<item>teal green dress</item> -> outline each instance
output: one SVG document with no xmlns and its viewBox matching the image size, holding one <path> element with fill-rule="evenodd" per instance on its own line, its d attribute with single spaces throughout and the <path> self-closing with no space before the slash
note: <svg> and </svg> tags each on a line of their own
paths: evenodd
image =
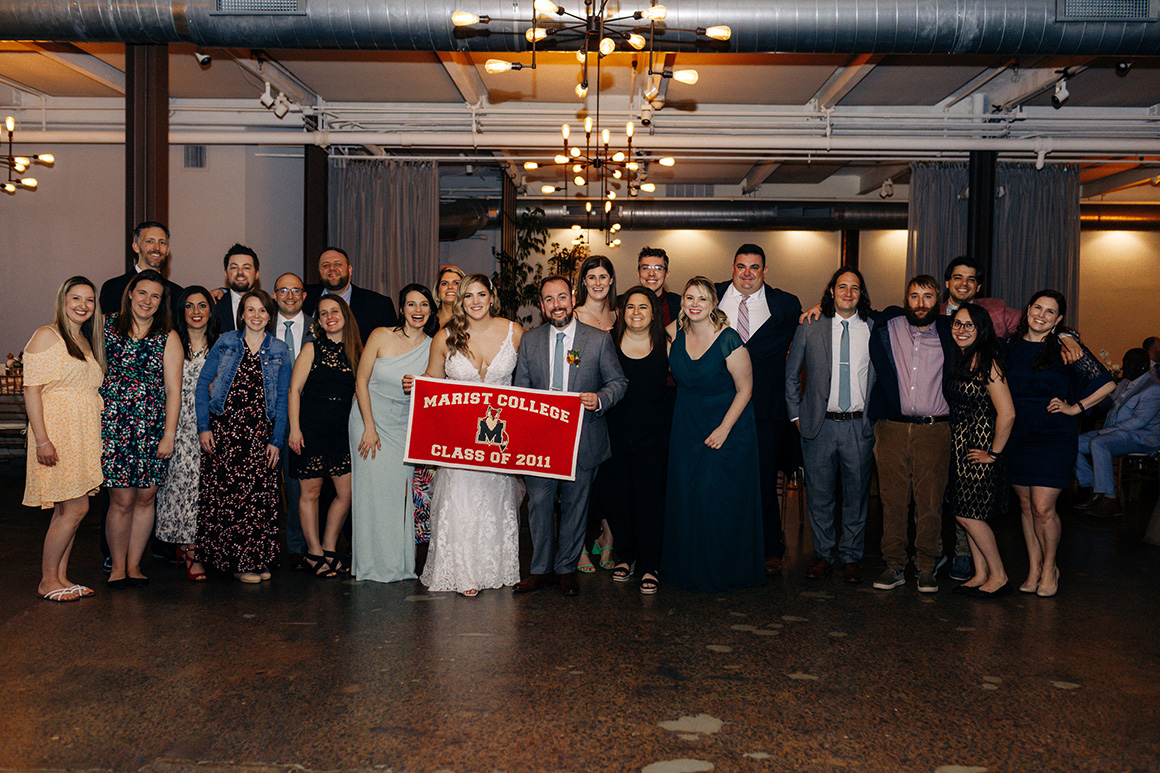
<svg viewBox="0 0 1160 773">
<path fill-rule="evenodd" d="M 736 394 L 733 379 L 726 366 L 726 358 L 744 343 L 732 328 L 725 328 L 708 350 L 697 360 L 692 360 L 686 351 L 684 331 L 677 332 L 668 361 L 677 389 L 670 442 L 664 536 L 660 580 L 694 592 L 723 592 L 735 587 L 759 587 L 764 581 L 763 531 L 756 428 L 752 403 L 748 404 L 720 449 L 710 449 L 703 441 L 720 425 Z"/>
</svg>

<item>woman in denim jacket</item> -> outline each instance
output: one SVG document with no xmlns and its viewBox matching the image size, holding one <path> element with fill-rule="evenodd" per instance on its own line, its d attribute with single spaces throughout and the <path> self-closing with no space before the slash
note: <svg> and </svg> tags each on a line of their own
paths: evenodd
<svg viewBox="0 0 1160 773">
<path fill-rule="evenodd" d="M 270 578 L 269 569 L 277 554 L 278 491 L 277 469 L 288 426 L 287 401 L 293 358 L 287 346 L 272 335 L 276 305 L 264 290 L 251 290 L 241 297 L 236 330 L 222 335 L 209 352 L 198 382 L 195 405 L 202 458 L 196 551 L 198 560 L 232 574 L 241 582 L 256 583 Z"/>
</svg>

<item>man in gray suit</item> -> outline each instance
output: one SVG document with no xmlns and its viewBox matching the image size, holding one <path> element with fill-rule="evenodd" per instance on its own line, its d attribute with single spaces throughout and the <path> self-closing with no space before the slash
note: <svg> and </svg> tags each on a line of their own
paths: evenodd
<svg viewBox="0 0 1160 773">
<path fill-rule="evenodd" d="M 528 476 L 524 479 L 529 498 L 529 523 L 533 544 L 531 575 L 514 586 L 514 593 L 533 591 L 558 581 L 564 596 L 577 596 L 576 565 L 584 543 L 590 487 L 598 466 L 611 455 L 604 413 L 622 398 L 628 384 L 619 363 L 610 335 L 574 319 L 571 284 L 564 277 L 552 274 L 540 283 L 541 309 L 547 323 L 527 332 L 521 339 L 513 386 L 578 393 L 584 409 L 575 480 L 570 481 Z M 560 500 L 559 535 L 557 540 L 554 513 L 557 494 Z"/>
<path fill-rule="evenodd" d="M 305 294 L 303 281 L 295 273 L 284 273 L 275 280 L 273 297 L 278 308 L 274 329 L 275 336 L 287 344 L 293 357 L 297 357 L 304 343 L 313 341 L 313 318 L 302 311 Z M 301 527 L 299 517 L 300 482 L 289 474 L 290 453 L 285 453 L 283 462 L 286 502 L 286 539 L 292 569 L 306 568 L 301 559 L 306 552 L 306 542 Z"/>
<path fill-rule="evenodd" d="M 798 327 L 788 354 L 785 385 L 788 414 L 801 433 L 808 509 L 817 559 L 805 575 L 811 579 L 820 579 L 831 573 L 836 549 L 846 583 L 862 582 L 861 560 L 863 553 L 869 482 L 873 461 L 874 433 L 865 409 L 874 377 L 869 355 L 871 303 L 859 270 L 843 266 L 832 276 L 821 301 L 822 317 Z M 842 487 L 841 542 L 835 543 L 835 486 L 840 470 Z M 808 376 L 803 389 L 801 374 L 804 364 Z"/>
</svg>

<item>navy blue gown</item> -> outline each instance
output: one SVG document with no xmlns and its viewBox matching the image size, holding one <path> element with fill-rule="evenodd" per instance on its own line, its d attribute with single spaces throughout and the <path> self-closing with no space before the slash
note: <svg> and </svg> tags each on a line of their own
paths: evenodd
<svg viewBox="0 0 1160 773">
<path fill-rule="evenodd" d="M 721 448 L 714 450 L 703 443 L 724 418 L 737 392 L 724 360 L 743 343 L 735 330 L 726 327 L 705 353 L 695 361 L 686 352 L 684 331 L 677 332 L 668 361 L 677 389 L 670 441 L 665 521 L 660 580 L 694 592 L 722 592 L 731 588 L 760 586 L 764 581 L 764 550 L 757 438 L 752 402 L 747 405 Z"/>
<path fill-rule="evenodd" d="M 1058 413 L 1048 413 L 1047 406 L 1052 398 L 1058 397 L 1072 404 L 1087 397 L 1111 380 L 1109 373 L 1085 347 L 1081 359 L 1071 365 L 1065 365 L 1061 358 L 1049 368 L 1034 371 L 1032 363 L 1044 344 L 1013 337 L 1008 340 L 1007 368 L 1006 374 L 1016 413 L 1011 436 L 1003 454 L 1007 459 L 1010 484 L 1061 489 L 1070 486 L 1078 450 L 1079 417 Z"/>
</svg>

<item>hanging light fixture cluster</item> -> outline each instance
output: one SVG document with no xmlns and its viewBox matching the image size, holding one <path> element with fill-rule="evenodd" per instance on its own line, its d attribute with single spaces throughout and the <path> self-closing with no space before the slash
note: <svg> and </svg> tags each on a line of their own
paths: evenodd
<svg viewBox="0 0 1160 773">
<path fill-rule="evenodd" d="M 15 121 L 11 115 L 5 119 L 5 128 L 7 136 L 7 153 L 0 156 L 4 161 L 7 171 L 7 180 L 0 183 L 0 190 L 10 195 L 14 195 L 19 190 L 35 190 L 39 182 L 34 177 L 19 177 L 15 176 L 22 174 L 34 163 L 46 166 L 54 165 L 55 159 L 52 154 L 36 154 L 29 157 L 14 155 L 13 148 Z"/>
<path fill-rule="evenodd" d="M 626 146 L 624 150 L 614 149 L 610 146 L 611 134 L 608 129 L 600 130 L 599 139 L 594 142 L 593 119 L 590 115 L 584 122 L 584 145 L 570 144 L 571 129 L 569 124 L 562 124 L 563 153 L 554 158 L 555 165 L 565 166 L 562 186 L 544 185 L 540 191 L 545 194 L 551 194 L 561 191 L 566 197 L 569 192 L 569 179 L 576 186 L 577 190 L 584 189 L 585 194 L 594 198 L 588 191 L 593 184 L 600 184 L 599 199 L 613 200 L 617 197 L 613 181 L 623 180 L 631 196 L 636 196 L 639 191 L 655 192 L 655 184 L 640 181 L 642 174 L 642 161 L 633 151 L 634 124 L 630 121 L 625 124 L 625 136 Z M 657 160 L 662 165 L 671 166 L 676 162 L 671 156 Z M 538 162 L 530 161 L 524 164 L 525 170 L 534 170 L 540 167 Z"/>
</svg>

